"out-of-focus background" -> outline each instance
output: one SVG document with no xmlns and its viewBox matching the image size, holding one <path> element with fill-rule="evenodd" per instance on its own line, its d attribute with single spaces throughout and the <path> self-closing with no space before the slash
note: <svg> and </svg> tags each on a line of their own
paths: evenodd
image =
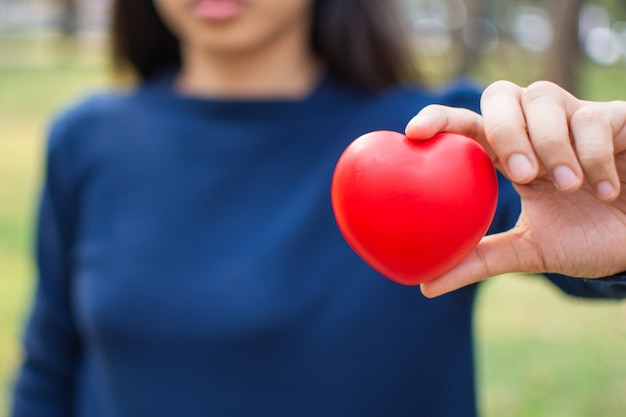
<svg viewBox="0 0 626 417">
<path fill-rule="evenodd" d="M 47 124 L 56 113 L 81 96 L 95 90 L 112 87 L 114 81 L 108 60 L 107 30 L 109 0 L 0 0 L 0 417 L 7 415 L 13 374 L 20 360 L 20 338 L 36 273 L 30 259 L 34 216 Z M 623 417 L 626 413 L 626 303 L 567 298 L 540 277 L 505 276 L 486 283 L 480 292 L 476 319 L 479 404 L 483 417 L 593 416 Z M 410 27 L 415 40 L 416 56 L 428 83 L 439 84 L 458 75 L 468 75 L 484 83 L 506 78 L 524 85 L 540 79 L 554 80 L 583 98 L 599 100 L 626 99 L 626 2 L 619 0 L 406 0 Z"/>
</svg>

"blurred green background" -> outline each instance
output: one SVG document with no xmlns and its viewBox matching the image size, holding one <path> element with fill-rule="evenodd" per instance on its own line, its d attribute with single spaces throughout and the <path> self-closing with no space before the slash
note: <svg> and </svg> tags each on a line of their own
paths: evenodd
<svg viewBox="0 0 626 417">
<path fill-rule="evenodd" d="M 20 339 L 35 277 L 31 258 L 32 224 L 41 174 L 42 150 L 48 124 L 55 114 L 85 94 L 114 85 L 107 57 L 107 45 L 105 36 L 107 1 L 0 0 L 0 417 L 7 416 L 12 379 L 20 358 Z M 476 314 L 477 362 L 480 409 L 484 417 L 596 416 L 615 417 L 626 415 L 626 303 L 609 301 L 591 301 L 567 297 L 539 277 L 510 275 L 491 280 L 481 288 Z M 575 0 L 512 2 L 497 2 L 480 0 L 418 1 L 409 1 L 418 58 L 427 82 L 439 83 L 458 75 L 469 75 L 484 83 L 505 78 L 525 85 L 537 79 L 551 79 L 566 86 L 583 98 L 601 100 L 626 99 L 626 22 L 626 5 L 610 0 L 590 4 Z M 562 56 L 554 52 L 569 48 L 560 43 L 559 33 L 575 33 L 575 47 Z M 568 30 L 560 20 L 573 8 L 576 18 Z"/>
</svg>

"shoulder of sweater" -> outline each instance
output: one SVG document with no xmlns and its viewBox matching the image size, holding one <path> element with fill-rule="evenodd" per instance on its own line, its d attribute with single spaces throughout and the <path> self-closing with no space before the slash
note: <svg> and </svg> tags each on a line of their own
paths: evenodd
<svg viewBox="0 0 626 417">
<path fill-rule="evenodd" d="M 83 123 L 87 121 L 91 121 L 95 118 L 106 116 L 115 115 L 128 110 L 136 94 L 134 92 L 112 91 L 95 92 L 79 98 L 69 105 L 61 109 L 53 119 L 53 125 L 72 125 L 78 123 Z"/>
<path fill-rule="evenodd" d="M 464 107 L 476 110 L 479 103 L 482 89 L 479 83 L 469 78 L 464 77 L 454 79 L 442 85 L 425 87 L 411 84 L 398 86 L 386 92 L 389 99 L 398 101 L 400 103 L 432 102 L 434 104 L 440 104 L 457 107 Z"/>
<path fill-rule="evenodd" d="M 110 91 L 104 91 L 100 92 L 94 92 L 79 98 L 62 108 L 53 116 L 49 127 L 48 138 L 48 147 L 52 149 L 63 146 L 66 141 L 73 141 L 75 137 L 83 136 L 92 127 L 112 118 L 114 118 L 132 111 L 134 92 Z"/>
<path fill-rule="evenodd" d="M 372 95 L 367 99 L 363 101 L 365 116 L 369 115 L 382 123 L 380 128 L 388 128 L 392 130 L 403 129 L 407 122 L 423 108 L 428 105 L 435 104 L 467 108 L 474 111 L 479 111 L 481 91 L 477 84 L 467 79 L 457 79 L 445 85 L 437 87 L 426 87 L 415 84 L 405 84 L 396 86 Z"/>
</svg>

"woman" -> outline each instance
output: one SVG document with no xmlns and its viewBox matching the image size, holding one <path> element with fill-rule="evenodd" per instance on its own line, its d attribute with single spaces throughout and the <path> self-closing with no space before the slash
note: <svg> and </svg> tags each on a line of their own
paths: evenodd
<svg viewBox="0 0 626 417">
<path fill-rule="evenodd" d="M 469 134 L 484 145 L 524 199 L 524 212 L 515 231 L 487 238 L 456 270 L 422 288 L 432 296 L 507 270 L 558 272 L 590 277 L 613 275 L 626 268 L 612 246 L 624 247 L 624 195 L 618 184 L 624 180 L 624 104 L 582 103 L 555 86 L 543 83 L 524 89 L 505 82 L 490 86 L 483 98 L 483 118 L 477 115 L 480 97 L 473 87 L 460 82 L 442 94 L 404 85 L 411 75 L 410 52 L 402 39 L 392 2 L 373 0 L 248 0 L 118 0 L 115 4 L 114 36 L 117 60 L 132 67 L 141 79 L 133 93 L 93 96 L 62 115 L 52 127 L 39 228 L 38 261 L 41 275 L 25 340 L 25 361 L 18 379 L 12 416 L 335 416 L 476 416 L 470 318 L 477 286 L 467 286 L 439 299 L 427 300 L 414 291 L 379 277 L 347 247 L 334 222 L 329 200 L 330 179 L 336 159 L 352 139 L 374 129 L 406 130 L 410 137 L 422 141 L 443 130 Z M 566 292 L 589 296 L 623 296 L 626 292 L 619 276 L 596 281 L 550 276 Z M 490 232 L 508 231 L 519 217 L 519 196 L 502 176 L 498 212 Z M 607 234 L 586 239 L 582 231 L 607 223 Z M 575 232 L 578 236 L 576 257 L 568 258 Z M 593 266 L 601 254 L 605 263 Z"/>
</svg>

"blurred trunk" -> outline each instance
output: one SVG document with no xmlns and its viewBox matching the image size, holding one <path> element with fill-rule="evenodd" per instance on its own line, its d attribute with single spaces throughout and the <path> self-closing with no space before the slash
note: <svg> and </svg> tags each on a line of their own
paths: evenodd
<svg viewBox="0 0 626 417">
<path fill-rule="evenodd" d="M 61 2 L 63 9 L 61 20 L 61 29 L 64 35 L 71 37 L 75 35 L 78 30 L 78 0 L 62 0 Z"/>
<path fill-rule="evenodd" d="M 457 52 L 456 71 L 457 75 L 467 75 L 471 74 L 477 62 L 477 54 L 470 48 L 466 44 L 463 38 L 463 28 L 453 31 L 454 41 L 457 46 Z M 467 22 L 480 16 L 484 5 L 484 0 L 464 0 L 467 12 Z"/>
<path fill-rule="evenodd" d="M 546 79 L 556 83 L 571 92 L 576 93 L 577 85 L 577 79 L 580 56 L 579 40 L 578 36 L 580 11 L 583 4 L 583 0 L 553 0 L 548 3 L 549 11 L 555 30 L 555 35 L 553 44 L 547 56 L 547 60 Z"/>
</svg>

